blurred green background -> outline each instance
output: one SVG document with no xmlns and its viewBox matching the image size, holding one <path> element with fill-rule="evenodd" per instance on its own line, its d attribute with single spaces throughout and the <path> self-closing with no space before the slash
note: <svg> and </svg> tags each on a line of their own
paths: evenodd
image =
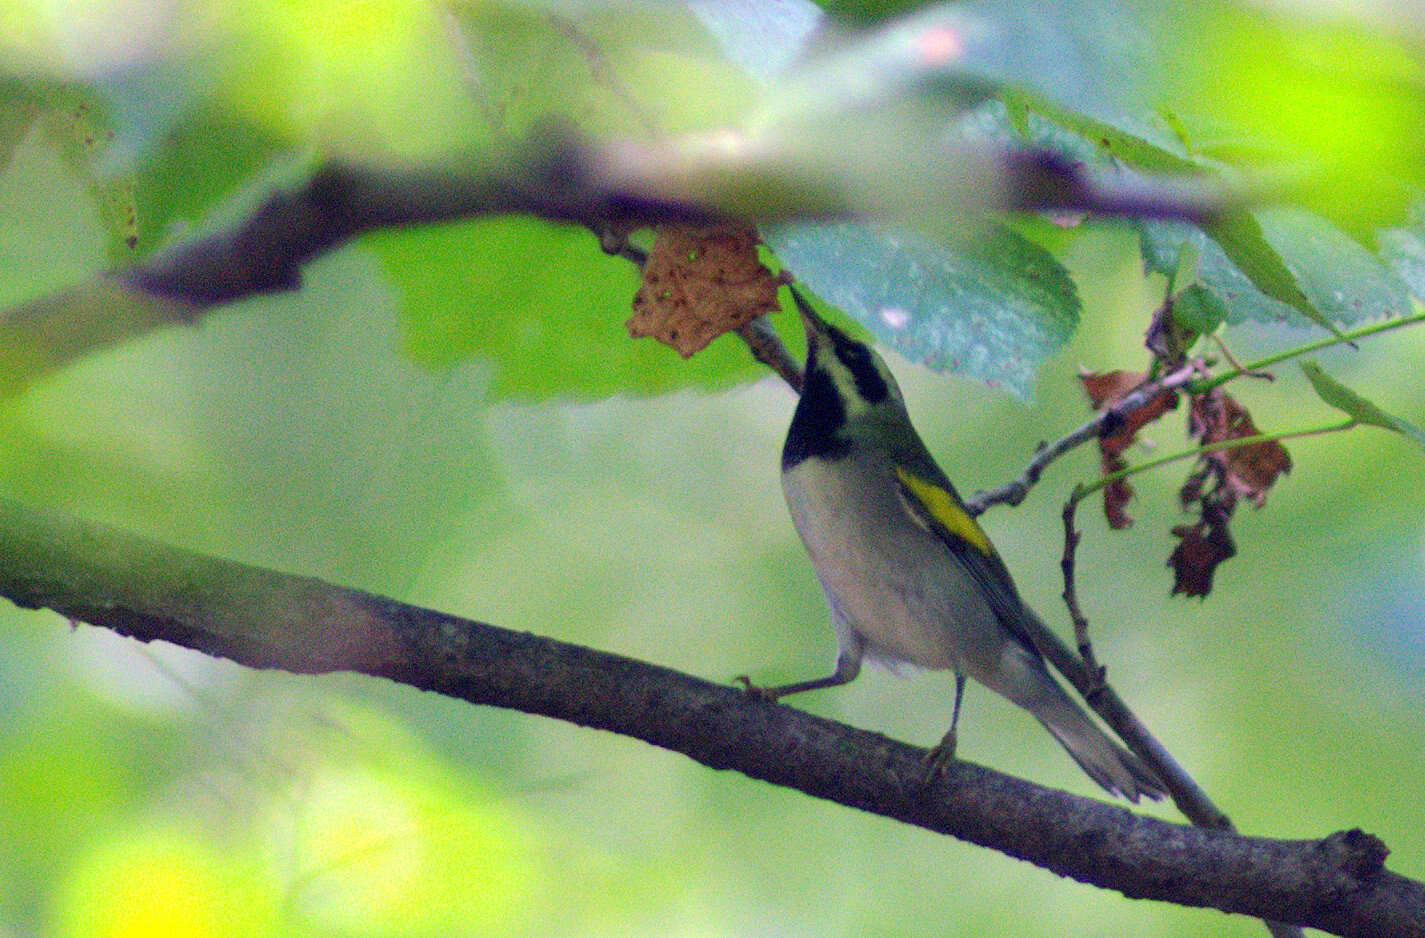
<svg viewBox="0 0 1425 938">
<path fill-rule="evenodd" d="M 821 674 L 835 651 L 823 601 L 783 508 L 775 466 L 794 397 L 776 378 L 732 382 L 745 351 L 724 336 L 698 385 L 652 397 L 608 396 L 596 384 L 616 366 L 578 361 L 587 335 L 670 389 L 692 381 L 672 351 L 622 339 L 633 272 L 575 229 L 486 222 L 443 231 L 483 246 L 450 302 L 520 334 L 500 338 L 508 358 L 439 356 L 401 312 L 421 279 L 401 259 L 441 251 L 442 232 L 377 235 L 318 260 L 297 295 L 254 299 L 84 360 L 0 405 L 0 494 L 124 527 L 172 543 L 665 664 L 721 682 L 743 672 L 770 683 Z M 57 615 L 0 609 L 0 936 L 845 935 L 936 934 L 1210 936 L 1263 935 L 1260 922 L 1124 899 L 958 842 L 701 766 L 640 743 L 528 716 L 470 706 L 368 678 L 255 672 L 162 644 L 143 646 Z M 1259 511 L 1242 508 L 1234 526 L 1239 548 L 1205 602 L 1169 598 L 1168 556 L 1183 465 L 1136 480 L 1135 528 L 1110 533 L 1092 507 L 1081 511 L 1080 596 L 1117 689 L 1246 833 L 1307 839 L 1357 825 L 1386 840 L 1396 872 L 1425 878 L 1425 837 L 1419 823 L 1425 730 L 1425 453 L 1402 436 L 1368 429 L 1291 443 L 1295 467 Z M 1161 282 L 1143 277 L 1133 236 L 1107 224 L 1079 234 L 1060 253 L 1083 293 L 1082 327 L 1041 369 L 1032 403 L 889 356 L 925 438 L 965 493 L 1010 479 L 1043 439 L 1057 437 L 1086 417 L 1075 371 L 1141 366 L 1144 317 L 1161 300 Z M 38 135 L 22 136 L 0 178 L 0 302 L 13 303 L 110 267 L 111 225 L 88 177 Z M 1025 504 L 983 518 L 1029 602 L 1062 628 L 1059 505 L 1074 484 L 1094 477 L 1098 457 L 1086 449 L 1056 464 Z M 798 698 L 794 705 L 919 744 L 938 740 L 950 716 L 950 678 L 869 673 L 848 687 Z M 961 757 L 1090 796 L 1097 792 L 1032 719 L 974 687 L 961 726 Z M 1425 392 L 1413 378 L 1425 332 L 1407 330 L 1321 357 L 1333 374 L 1406 419 L 1425 423 Z M 1237 384 L 1264 430 L 1311 424 L 1331 417 L 1289 366 L 1277 381 Z M 1228 334 L 1240 358 L 1307 340 L 1307 331 L 1251 326 Z M 1146 433 L 1160 453 L 1182 446 L 1178 414 Z M 570 371 L 575 401 L 542 393 L 529 382 Z M 182 224 L 207 223 L 207 213 L 173 209 Z M 555 325 L 519 312 L 559 308 Z"/>
<path fill-rule="evenodd" d="M 1260 924 L 1125 900 L 987 852 L 699 766 L 631 741 L 516 714 L 474 708 L 366 678 L 257 673 L 164 645 L 143 646 L 52 615 L 5 610 L 2 915 L 14 935 L 755 934 L 1258 934 Z M 667 664 L 712 679 L 794 679 L 824 669 L 834 651 L 822 600 L 782 507 L 775 466 L 793 395 L 774 378 L 726 391 L 570 404 L 490 401 L 488 364 L 425 373 L 400 354 L 391 292 L 369 251 L 358 245 L 318 263 L 302 295 L 243 303 L 188 330 L 171 330 L 78 365 L 3 407 L 4 493 L 179 544 Z M 1422 455 L 1400 437 L 1366 430 L 1292 445 L 1296 466 L 1262 511 L 1241 513 L 1239 547 L 1207 602 L 1168 599 L 1176 471 L 1141 480 L 1135 529 L 1114 534 L 1085 509 L 1080 589 L 1118 688 L 1245 831 L 1306 838 L 1357 824 L 1387 840 L 1399 873 L 1425 876 L 1417 797 L 1422 764 Z M 894 360 L 923 433 L 966 489 L 1009 479 L 1036 445 L 1084 417 L 1073 369 L 1136 360 L 1144 287 L 1109 233 L 1073 259 L 1095 272 L 1084 331 L 1045 371 L 1034 406 Z M 1061 624 L 1058 502 L 1097 462 L 1087 451 L 1057 464 L 1026 505 L 985 519 L 1031 602 Z M 942 674 L 903 680 L 872 672 L 847 688 L 806 697 L 798 706 L 920 743 L 935 741 L 949 717 L 950 681 Z M 980 690 L 971 690 L 961 744 L 963 757 L 1089 795 L 1094 790 L 1033 721 Z M 1338 372 L 1419 421 L 1425 400 L 1399 377 L 1421 353 L 1419 335 L 1405 334 L 1339 357 Z M 1296 378 L 1250 388 L 1258 423 L 1273 428 L 1305 419 Z M 1149 434 L 1162 446 L 1178 446 L 1175 418 Z M 617 310 L 585 310 L 611 332 L 621 328 Z"/>
</svg>

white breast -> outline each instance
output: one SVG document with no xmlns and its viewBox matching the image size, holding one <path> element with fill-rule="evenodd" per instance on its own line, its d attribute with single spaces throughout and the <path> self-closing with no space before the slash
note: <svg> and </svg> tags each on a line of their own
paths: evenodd
<svg viewBox="0 0 1425 938">
<path fill-rule="evenodd" d="M 839 461 L 834 466 L 818 458 L 808 458 L 783 477 L 784 491 L 792 517 L 832 608 L 839 632 L 848 631 L 864 638 L 870 658 L 936 669 L 979 670 L 975 665 L 998 657 L 1007 636 L 965 572 L 940 540 L 913 522 L 905 512 L 888 461 L 871 457 Z"/>
</svg>

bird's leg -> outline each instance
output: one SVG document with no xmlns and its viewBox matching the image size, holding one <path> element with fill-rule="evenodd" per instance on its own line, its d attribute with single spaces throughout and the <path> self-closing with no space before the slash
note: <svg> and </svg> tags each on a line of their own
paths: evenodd
<svg viewBox="0 0 1425 938">
<path fill-rule="evenodd" d="M 965 676 L 957 671 L 955 675 L 956 684 L 951 725 L 938 745 L 927 750 L 926 759 L 930 766 L 930 773 L 933 775 L 941 771 L 949 762 L 953 761 L 957 743 L 957 726 L 965 684 Z"/>
<path fill-rule="evenodd" d="M 861 659 L 859 654 L 854 655 L 843 652 L 839 654 L 835 671 L 826 677 L 772 687 L 762 687 L 755 685 L 747 675 L 740 675 L 733 680 L 737 683 L 742 684 L 748 695 L 774 703 L 785 696 L 806 691 L 848 684 L 859 674 Z"/>
</svg>

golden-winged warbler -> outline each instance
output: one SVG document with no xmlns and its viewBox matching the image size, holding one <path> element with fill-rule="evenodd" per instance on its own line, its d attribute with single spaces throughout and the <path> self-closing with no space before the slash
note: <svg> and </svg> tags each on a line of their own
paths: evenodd
<svg viewBox="0 0 1425 938">
<path fill-rule="evenodd" d="M 878 354 L 820 318 L 805 300 L 793 290 L 806 332 L 807 352 L 802 393 L 782 451 L 782 480 L 788 507 L 828 601 L 838 643 L 835 672 L 827 677 L 767 688 L 748 686 L 750 691 L 769 700 L 804 691 L 844 684 L 856 678 L 863 662 L 954 670 L 956 679 L 953 724 L 933 754 L 938 762 L 952 754 L 965 676 L 969 676 L 1033 714 L 1096 783 L 1132 801 L 1162 796 L 1162 782 L 1136 757 L 1108 738 L 1052 678 L 1025 625 L 1034 615 L 1021 600 L 1003 561 L 931 456 L 910 420 L 898 385 Z"/>
</svg>

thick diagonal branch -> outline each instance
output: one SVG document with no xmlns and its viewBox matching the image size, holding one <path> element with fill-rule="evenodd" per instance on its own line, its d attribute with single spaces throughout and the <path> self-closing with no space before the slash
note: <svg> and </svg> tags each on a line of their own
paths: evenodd
<svg viewBox="0 0 1425 938">
<path fill-rule="evenodd" d="M 1314 841 L 1268 840 L 1170 824 L 1117 807 L 1047 789 L 963 762 L 928 782 L 920 749 L 780 706 L 764 704 L 733 689 L 640 661 L 483 624 L 321 582 L 184 551 L 108 528 L 0 501 L 0 594 L 23 607 L 46 608 L 144 641 L 164 640 L 249 665 L 301 673 L 356 671 L 481 704 L 510 708 L 638 738 L 696 760 L 989 847 L 1081 881 L 1145 898 L 1300 923 L 1342 935 L 1425 935 L 1425 886 L 1384 869 L 1384 845 L 1357 830 Z"/>
</svg>

